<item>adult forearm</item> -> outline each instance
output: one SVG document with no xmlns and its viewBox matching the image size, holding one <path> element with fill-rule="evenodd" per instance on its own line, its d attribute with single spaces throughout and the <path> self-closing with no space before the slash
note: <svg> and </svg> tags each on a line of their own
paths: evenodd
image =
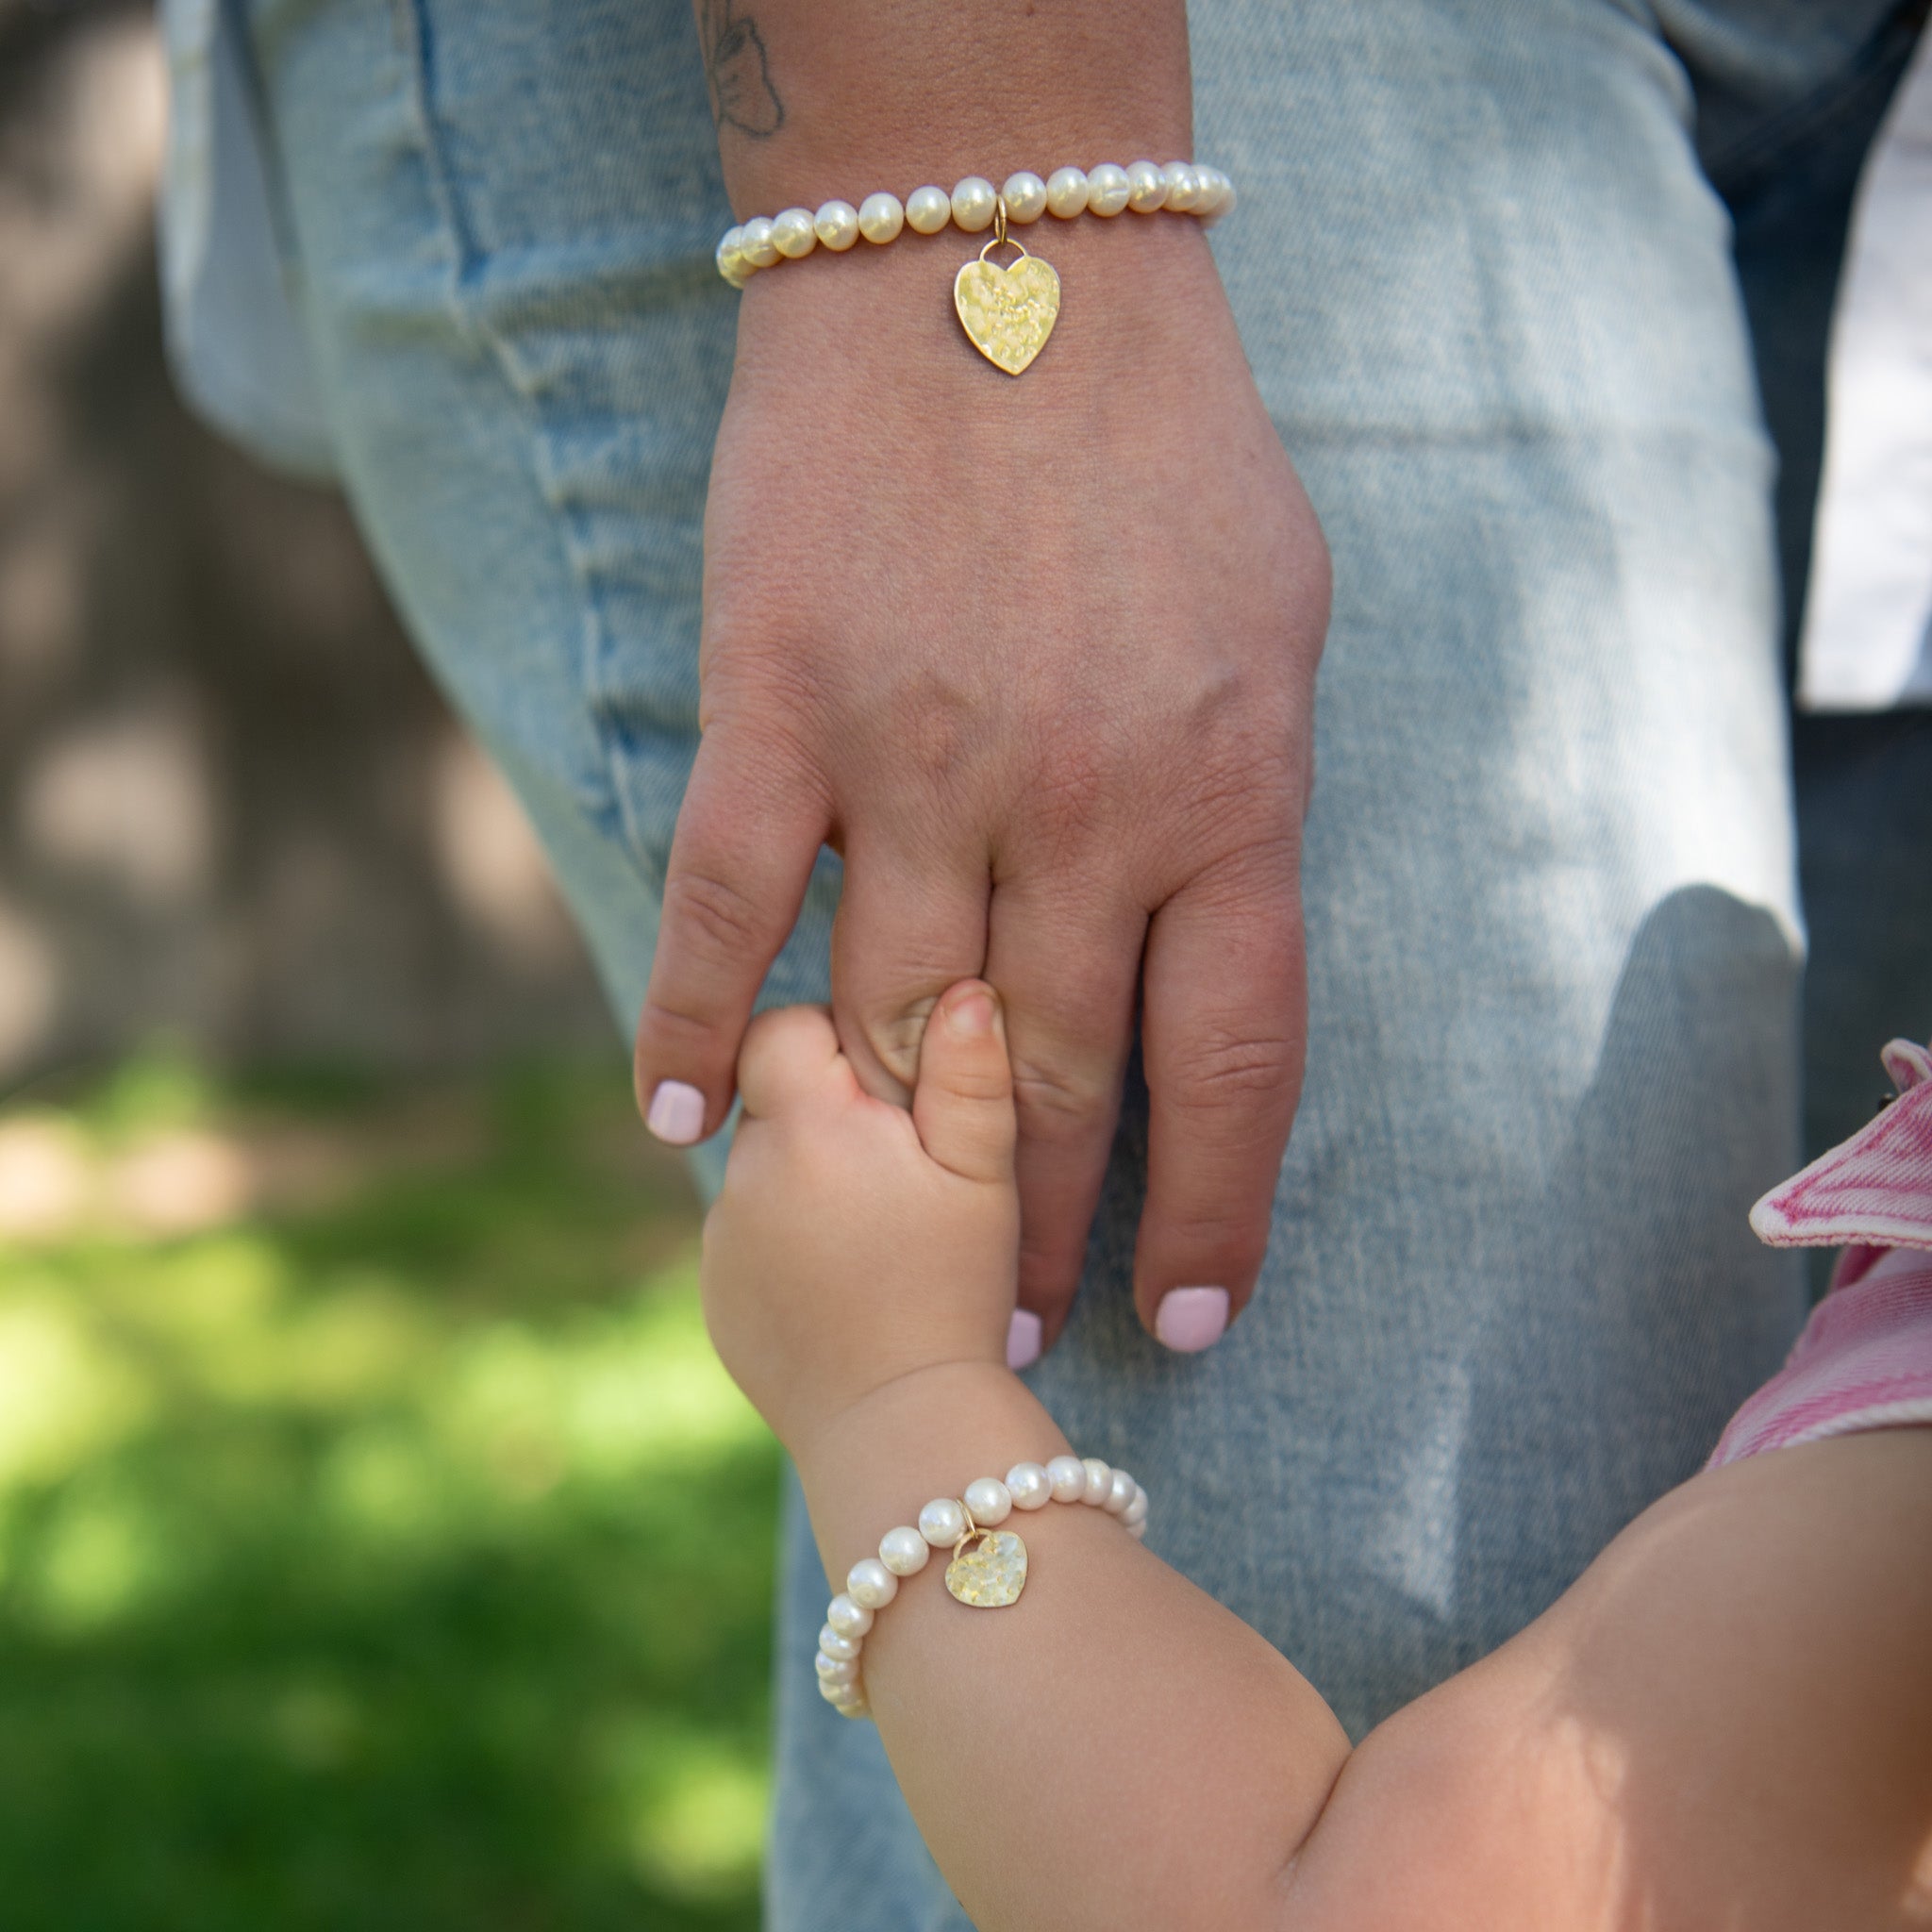
<svg viewBox="0 0 1932 1932">
<path fill-rule="evenodd" d="M 1046 8 L 1023 0 L 977 0 L 968 7 L 933 0 L 697 0 L 696 12 L 727 186 L 739 216 L 885 188 L 901 194 L 927 181 L 949 188 L 962 175 L 1145 158 L 1162 161 L 1189 155 L 1192 129 L 1185 0 L 1059 0 Z"/>
</svg>

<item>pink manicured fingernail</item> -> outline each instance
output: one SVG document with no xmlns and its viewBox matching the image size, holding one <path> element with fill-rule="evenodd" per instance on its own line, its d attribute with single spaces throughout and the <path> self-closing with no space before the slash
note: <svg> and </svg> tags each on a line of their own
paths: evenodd
<svg viewBox="0 0 1932 1932">
<path fill-rule="evenodd" d="M 1231 1304 L 1227 1291 L 1220 1287 L 1187 1287 L 1171 1290 L 1162 1299 L 1157 1310 L 1156 1332 L 1158 1340 L 1171 1350 L 1186 1353 L 1202 1352 L 1215 1343 L 1226 1330 Z"/>
<path fill-rule="evenodd" d="M 646 1125 L 658 1139 L 674 1146 L 685 1146 L 696 1142 L 703 1135 L 706 1108 L 703 1093 L 686 1082 L 666 1079 L 656 1086 L 646 1115 Z"/>
<path fill-rule="evenodd" d="M 1007 1346 L 1007 1360 L 1009 1370 L 1019 1372 L 1032 1365 L 1041 1357 L 1042 1345 L 1042 1324 L 1039 1315 L 1023 1307 L 1015 1310 L 1010 1320 Z"/>
</svg>

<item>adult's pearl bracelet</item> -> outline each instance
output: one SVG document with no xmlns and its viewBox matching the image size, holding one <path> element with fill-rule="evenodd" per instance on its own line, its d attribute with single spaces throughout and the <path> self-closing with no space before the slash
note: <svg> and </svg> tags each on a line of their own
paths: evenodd
<svg viewBox="0 0 1932 1932">
<path fill-rule="evenodd" d="M 921 235 L 936 235 L 951 224 L 969 235 L 994 230 L 976 259 L 963 264 L 955 279 L 955 304 L 969 339 L 996 366 L 1016 376 L 1031 364 L 1051 333 L 1060 306 L 1059 277 L 1050 265 L 1026 250 L 1009 232 L 1048 213 L 1066 221 L 1087 213 L 1109 218 L 1126 210 L 1145 214 L 1165 210 L 1210 221 L 1233 209 L 1237 194 L 1228 175 L 1211 166 L 1178 160 L 1160 166 L 1143 159 L 1128 166 L 1060 167 L 1044 178 L 1027 170 L 1012 174 L 998 190 L 986 178 L 969 175 L 949 192 L 936 185 L 918 188 L 904 202 L 887 191 L 867 195 L 858 206 L 833 198 L 814 211 L 800 205 L 727 229 L 716 249 L 719 273 L 739 289 L 758 271 L 808 256 L 820 246 L 842 254 L 861 241 L 889 244 L 908 226 Z M 1020 258 L 1007 269 L 985 259 L 991 250 L 1011 242 Z"/>
<path fill-rule="evenodd" d="M 869 1713 L 860 1671 L 862 1645 L 877 1613 L 896 1597 L 901 1580 L 924 1569 L 934 1549 L 952 1549 L 945 1574 L 946 1589 L 957 1600 L 973 1607 L 1001 1608 L 1017 1601 L 1027 1580 L 1027 1549 L 1017 1532 L 1000 1528 L 1016 1510 L 1034 1511 L 1052 1502 L 1085 1504 L 1119 1518 L 1135 1541 L 1144 1536 L 1149 1498 L 1133 1477 L 1097 1458 L 1061 1456 L 1047 1463 L 1021 1462 L 1001 1480 L 984 1476 L 968 1485 L 959 1498 L 937 1497 L 921 1509 L 917 1524 L 893 1527 L 881 1540 L 876 1557 L 861 1559 L 848 1572 L 845 1590 L 831 1599 L 815 1662 L 821 1693 L 842 1716 L 859 1717 Z"/>
</svg>

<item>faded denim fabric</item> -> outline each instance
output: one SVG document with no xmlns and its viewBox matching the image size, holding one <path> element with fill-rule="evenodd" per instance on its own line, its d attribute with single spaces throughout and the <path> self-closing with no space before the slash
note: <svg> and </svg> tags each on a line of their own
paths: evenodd
<svg viewBox="0 0 1932 1932">
<path fill-rule="evenodd" d="M 1307 1092 L 1281 1178 L 1261 1293 L 1224 1344 L 1197 1358 L 1168 1356 L 1139 1329 L 1127 1291 L 1146 1112 L 1132 1088 L 1074 1324 L 1031 1380 L 1079 1446 L 1133 1469 L 1157 1498 L 1149 1542 L 1285 1649 L 1357 1733 L 1522 1627 L 1645 1503 L 1699 1467 L 1733 1409 L 1783 1359 L 1807 1306 L 1797 1263 L 1752 1240 L 1748 1206 L 1798 1161 L 1800 931 L 1772 443 L 1754 366 L 1754 329 L 1775 420 L 1823 326 L 1810 248 L 1850 187 L 1874 75 L 1895 74 L 1911 38 L 1890 0 L 1202 0 L 1192 9 L 1199 153 L 1234 175 L 1242 199 L 1213 240 L 1257 380 L 1328 532 L 1337 579 L 1305 859 L 1313 1015 Z M 701 530 L 708 452 L 729 376 L 736 299 L 710 262 L 728 215 L 686 0 L 237 0 L 294 295 L 339 471 L 414 635 L 532 811 L 628 1024 L 644 991 L 672 828 L 694 747 Z M 826 1589 L 792 1495 L 779 1656 L 778 1793 L 768 1889 L 774 1932 L 903 1932 L 964 1924 L 911 1827 L 874 1734 L 821 1704 L 808 1662 Z M 1901 924 L 1890 979 L 1919 1010 L 1873 1009 L 1856 946 L 1819 1010 L 1861 1062 L 1890 1035 L 1932 1036 L 1925 934 Z M 839 867 L 826 856 L 765 999 L 823 998 Z M 1932 828 L 1879 845 L 1924 875 Z M 1926 739 L 1897 755 L 1932 775 Z"/>
</svg>

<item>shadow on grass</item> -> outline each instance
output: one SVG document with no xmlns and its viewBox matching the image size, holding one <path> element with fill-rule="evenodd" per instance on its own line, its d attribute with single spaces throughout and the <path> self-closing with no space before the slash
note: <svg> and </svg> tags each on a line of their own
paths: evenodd
<svg viewBox="0 0 1932 1932">
<path fill-rule="evenodd" d="M 337 1168 L 327 1202 L 261 1209 L 164 1240 L 86 1220 L 0 1247 L 0 1864 L 9 1929 L 234 1928 L 714 1928 L 752 1926 L 765 1794 L 766 1674 L 776 1452 L 708 1354 L 695 1300 L 695 1212 L 675 1172 L 645 1156 L 621 1077 L 547 1072 L 441 1093 L 429 1114 L 465 1126 L 421 1160 L 393 1130 L 422 1095 L 176 1091 L 160 1112 L 102 1091 L 55 1111 L 94 1158 L 184 1124 L 266 1139 L 292 1120 L 385 1155 L 377 1166 Z"/>
</svg>

